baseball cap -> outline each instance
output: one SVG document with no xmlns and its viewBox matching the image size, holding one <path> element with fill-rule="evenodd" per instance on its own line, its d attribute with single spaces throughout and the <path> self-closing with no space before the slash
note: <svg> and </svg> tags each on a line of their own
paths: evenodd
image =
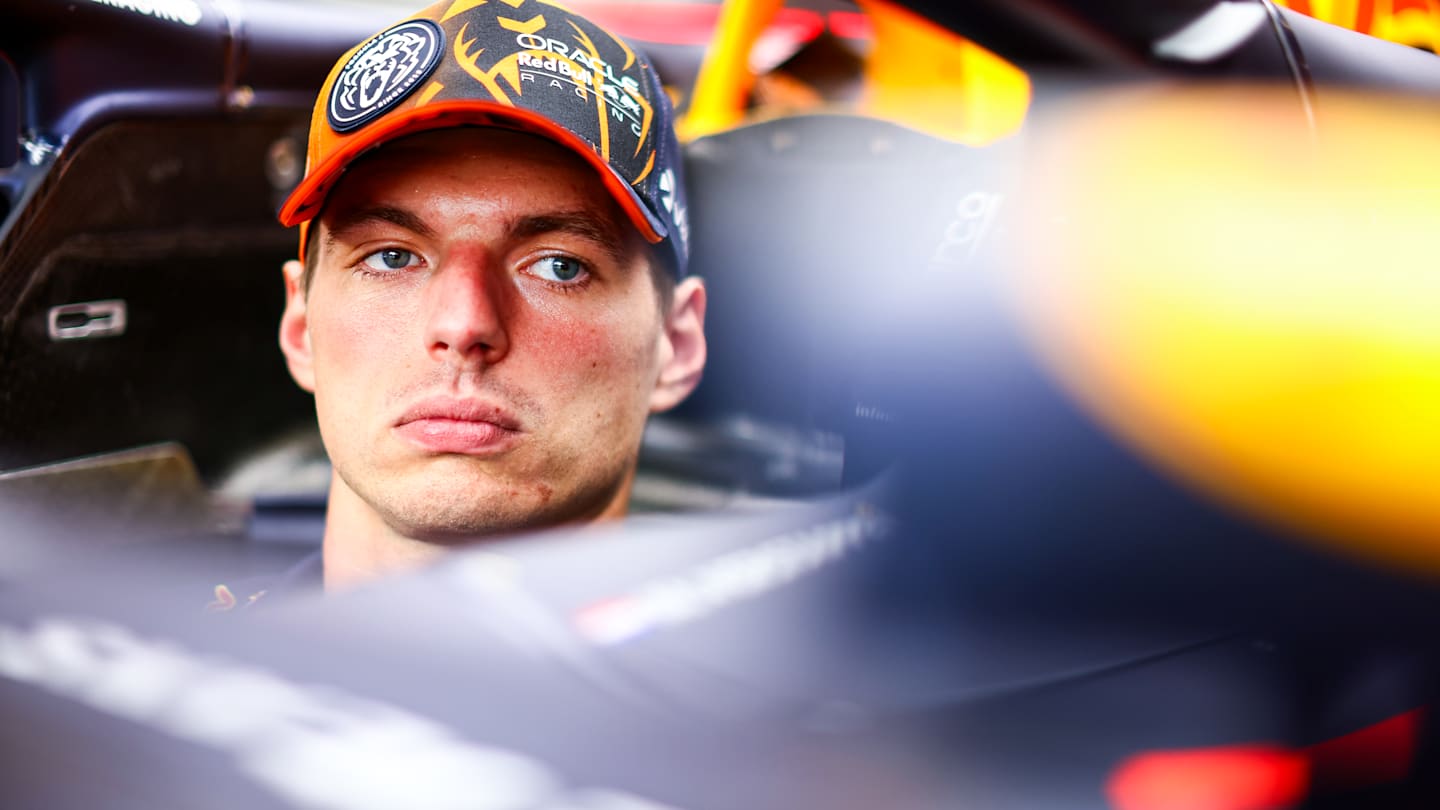
<svg viewBox="0 0 1440 810">
<path fill-rule="evenodd" d="M 280 208 L 279 221 L 286 226 L 300 225 L 302 256 L 309 224 L 348 165 L 366 152 L 391 140 L 422 131 L 459 126 L 492 126 L 534 133 L 571 149 L 596 169 L 604 185 L 642 236 L 667 254 L 676 275 L 683 275 L 688 253 L 688 226 L 681 156 L 673 125 L 673 111 L 652 64 L 641 52 L 589 20 L 544 0 L 443 0 L 378 33 L 342 56 L 322 87 L 311 118 L 305 175 Z"/>
</svg>

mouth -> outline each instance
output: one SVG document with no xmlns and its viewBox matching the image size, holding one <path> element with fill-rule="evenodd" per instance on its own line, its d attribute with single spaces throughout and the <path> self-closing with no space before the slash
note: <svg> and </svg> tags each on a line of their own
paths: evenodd
<svg viewBox="0 0 1440 810">
<path fill-rule="evenodd" d="M 501 407 L 478 400 L 444 397 L 438 397 L 421 401 L 407 409 L 394 424 L 394 430 L 402 439 L 429 453 L 480 456 L 498 455 L 510 449 L 518 442 L 523 430 L 518 419 Z"/>
</svg>

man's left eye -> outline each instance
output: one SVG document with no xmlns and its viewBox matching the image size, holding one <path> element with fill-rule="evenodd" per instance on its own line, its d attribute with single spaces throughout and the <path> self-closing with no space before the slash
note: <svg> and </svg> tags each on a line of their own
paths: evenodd
<svg viewBox="0 0 1440 810">
<path fill-rule="evenodd" d="M 417 257 L 411 251 L 395 248 L 388 248 L 368 255 L 362 261 L 365 266 L 372 270 L 384 272 L 404 269 L 416 263 Z"/>
<path fill-rule="evenodd" d="M 545 280 L 557 282 L 573 282 L 585 274 L 585 265 L 579 260 L 564 256 L 549 256 L 538 260 L 530 266 L 530 271 L 535 275 Z"/>
</svg>

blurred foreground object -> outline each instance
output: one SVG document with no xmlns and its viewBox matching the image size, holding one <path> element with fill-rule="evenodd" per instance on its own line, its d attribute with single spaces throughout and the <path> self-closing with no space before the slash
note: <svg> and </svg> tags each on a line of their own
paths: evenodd
<svg viewBox="0 0 1440 810">
<path fill-rule="evenodd" d="M 1048 237 L 1031 243 L 1018 283 L 1040 350 L 1067 385 L 1107 424 L 1161 465 L 1226 501 L 1356 553 L 1435 572 L 1440 566 L 1440 339 L 1433 305 L 1440 299 L 1440 275 L 1434 270 L 1434 234 L 1440 231 L 1440 170 L 1429 158 L 1440 135 L 1440 113 L 1415 100 L 1333 95 L 1318 109 L 1319 136 L 1284 114 L 1285 98 L 1269 90 L 1232 88 L 1121 91 L 1073 105 L 1029 175 L 1035 220 Z"/>
</svg>

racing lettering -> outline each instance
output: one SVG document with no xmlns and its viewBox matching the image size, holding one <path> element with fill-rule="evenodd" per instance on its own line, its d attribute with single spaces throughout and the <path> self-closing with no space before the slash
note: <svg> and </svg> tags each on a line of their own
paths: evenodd
<svg viewBox="0 0 1440 810">
<path fill-rule="evenodd" d="M 92 0 L 92 2 L 136 13 L 171 22 L 177 22 L 192 27 L 198 25 L 202 18 L 201 7 L 193 0 Z"/>
<path fill-rule="evenodd" d="M 551 73 L 558 73 L 575 83 L 587 86 L 592 85 L 593 79 L 590 74 L 582 70 L 578 70 L 568 61 L 557 59 L 545 59 L 530 53 L 522 53 L 517 56 L 517 66 L 525 68 L 545 70 Z M 533 80 L 533 75 L 522 74 L 527 77 L 521 80 Z M 580 93 L 582 98 L 586 94 Z"/>
<path fill-rule="evenodd" d="M 609 108 L 614 119 L 621 123 L 627 123 L 630 129 L 635 136 L 640 137 L 643 135 L 643 128 L 635 121 L 633 116 L 628 114 L 619 106 L 613 105 Z"/>
<path fill-rule="evenodd" d="M 227 756 L 236 769 L 289 802 L 318 810 L 390 810 L 396 796 L 407 796 L 407 806 L 450 809 L 503 806 L 520 810 L 560 807 L 595 810 L 666 810 L 666 805 L 616 790 L 571 785 L 546 763 L 517 751 L 470 742 L 443 724 L 402 707 L 350 694 L 334 686 L 312 686 L 287 680 L 280 674 L 192 652 L 171 641 L 144 637 L 120 625 L 84 618 L 44 617 L 27 627 L 0 622 L 0 678 L 27 684 Z"/>
<path fill-rule="evenodd" d="M 995 192 L 974 191 L 964 196 L 956 206 L 955 215 L 946 228 L 941 241 L 930 260 L 930 268 L 937 269 L 959 267 L 974 255 L 988 233 L 1003 197 Z"/>
<path fill-rule="evenodd" d="M 657 628 L 678 626 L 715 613 L 730 606 L 768 593 L 835 563 L 867 543 L 885 538 L 891 526 L 889 517 L 867 510 L 839 517 L 827 523 L 782 534 L 755 545 L 727 552 L 689 571 L 646 584 L 631 594 L 610 599 L 580 610 L 574 617 L 576 629 L 591 642 L 601 646 L 622 643 Z"/>
<path fill-rule="evenodd" d="M 593 57 L 584 51 L 577 51 L 571 56 L 575 61 L 580 64 L 588 70 L 596 72 L 603 73 L 608 70 L 608 64 L 603 60 L 597 57 Z"/>
<path fill-rule="evenodd" d="M 611 65 L 603 60 L 577 48 L 572 50 L 565 42 L 532 34 L 517 34 L 516 43 L 524 49 L 552 53 L 574 62 L 590 71 L 601 74 L 608 82 L 619 85 L 632 93 L 640 94 L 640 84 L 636 79 L 628 75 L 616 75 Z M 556 70 L 556 61 L 547 59 L 543 61 L 547 70 Z"/>
</svg>

